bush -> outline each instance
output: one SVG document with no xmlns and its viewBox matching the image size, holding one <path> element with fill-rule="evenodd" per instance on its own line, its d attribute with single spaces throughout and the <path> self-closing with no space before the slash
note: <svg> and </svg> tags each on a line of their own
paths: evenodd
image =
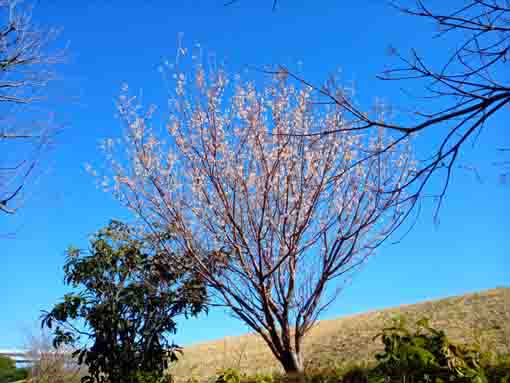
<svg viewBox="0 0 510 383">
<path fill-rule="evenodd" d="M 510 354 L 499 358 L 494 364 L 485 366 L 485 372 L 487 379 L 489 383 L 510 383 Z"/>
<path fill-rule="evenodd" d="M 7 383 L 14 382 L 25 379 L 28 375 L 28 369 L 24 368 L 16 368 L 16 362 L 10 358 L 4 356 L 0 356 L 0 383 Z"/>
<path fill-rule="evenodd" d="M 277 383 L 278 381 L 279 376 L 275 374 L 269 373 L 258 373 L 253 376 L 243 379 L 243 383 Z"/>
<path fill-rule="evenodd" d="M 15 369 L 15 361 L 8 357 L 0 356 L 0 371 Z"/>
<path fill-rule="evenodd" d="M 303 374 L 290 376 L 277 373 L 270 373 L 247 376 L 236 369 L 230 368 L 220 371 L 209 383 L 292 383 L 296 382 L 313 383 L 510 383 L 510 355 L 497 357 L 490 352 L 482 353 L 478 344 L 472 346 L 455 344 L 449 340 L 444 332 L 430 327 L 426 319 L 419 320 L 414 331 L 410 330 L 403 318 L 396 318 L 391 326 L 385 328 L 373 340 L 381 338 L 385 351 L 376 354 L 376 363 L 348 364 L 349 365 L 336 364 L 307 366 Z M 197 383 L 199 379 L 191 378 L 187 383 Z"/>
<path fill-rule="evenodd" d="M 27 378 L 28 374 L 28 370 L 24 368 L 16 368 L 15 361 L 10 358 L 0 356 L 0 383 L 6 383 L 15 382 Z"/>
<path fill-rule="evenodd" d="M 4 370 L 0 371 L 0 383 L 7 383 L 16 382 L 24 379 L 28 377 L 28 370 L 24 368 L 16 368 L 14 369 L 8 370 Z"/>
<path fill-rule="evenodd" d="M 232 368 L 228 368 L 219 372 L 216 376 L 215 383 L 240 383 L 243 378 L 243 382 L 245 377 L 245 376 L 240 373 L 239 370 Z"/>
<path fill-rule="evenodd" d="M 384 352 L 375 355 L 378 362 L 372 374 L 372 380 L 376 383 L 380 383 L 389 381 L 417 383 L 426 382 L 440 383 L 444 382 L 467 383 L 486 383 L 487 379 L 480 364 L 481 353 L 479 348 L 456 345 L 450 342 L 443 331 L 437 330 L 430 327 L 427 320 L 423 319 L 417 322 L 417 329 L 414 333 L 408 329 L 403 318 L 398 318 L 392 326 L 384 329 L 376 338 L 381 337 L 384 345 Z"/>
</svg>

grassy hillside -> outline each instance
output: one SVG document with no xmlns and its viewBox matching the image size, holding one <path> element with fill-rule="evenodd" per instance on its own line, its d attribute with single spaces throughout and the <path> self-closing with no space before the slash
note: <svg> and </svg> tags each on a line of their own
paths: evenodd
<svg viewBox="0 0 510 383">
<path fill-rule="evenodd" d="M 374 343 L 372 339 L 384 325 L 389 323 L 393 315 L 400 314 L 405 315 L 412 323 L 423 317 L 428 317 L 433 327 L 445 330 L 451 340 L 464 343 L 479 341 L 483 349 L 490 349 L 500 354 L 510 353 L 510 288 L 498 288 L 476 293 L 408 305 L 346 317 L 318 322 L 304 342 L 304 353 L 307 363 L 314 365 L 322 364 L 358 362 L 371 359 L 374 353 L 382 348 L 380 344 Z M 210 342 L 198 344 L 185 348 L 183 358 L 171 369 L 177 378 L 188 378 L 192 374 L 198 379 L 212 376 L 219 368 L 236 367 L 249 374 L 262 371 L 279 370 L 278 365 L 263 342 L 254 333 L 238 337 L 230 337 Z"/>
</svg>

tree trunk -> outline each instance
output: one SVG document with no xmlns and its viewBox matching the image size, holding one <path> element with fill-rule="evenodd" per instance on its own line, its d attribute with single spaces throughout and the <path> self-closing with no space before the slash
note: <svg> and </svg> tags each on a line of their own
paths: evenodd
<svg viewBox="0 0 510 383">
<path fill-rule="evenodd" d="M 286 373 L 299 373 L 303 372 L 303 364 L 302 359 L 300 355 L 294 351 L 290 350 L 286 350 L 280 359 L 280 361 Z"/>
</svg>

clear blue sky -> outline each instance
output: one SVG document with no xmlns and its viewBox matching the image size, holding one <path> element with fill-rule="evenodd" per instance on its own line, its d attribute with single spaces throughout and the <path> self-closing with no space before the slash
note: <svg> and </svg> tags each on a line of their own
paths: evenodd
<svg viewBox="0 0 510 383">
<path fill-rule="evenodd" d="M 220 57 L 227 57 L 231 68 L 238 70 L 245 64 L 258 65 L 279 63 L 293 65 L 300 60 L 304 62 L 303 74 L 314 80 L 324 79 L 328 73 L 341 67 L 345 79 L 355 81 L 360 100 L 368 105 L 376 96 L 383 97 L 398 105 L 406 101 L 398 92 L 398 86 L 376 80 L 374 75 L 392 61 L 385 51 L 390 43 L 404 51 L 412 46 L 421 47 L 434 61 L 445 51 L 432 47 L 430 37 L 431 25 L 399 14 L 381 0 L 345 2 L 331 0 L 282 0 L 278 12 L 271 12 L 271 1 L 244 0 L 238 5 L 227 8 L 222 6 L 222 0 L 80 1 L 47 0 L 39 2 L 33 18 L 38 22 L 63 27 L 61 39 L 69 44 L 68 63 L 60 68 L 60 79 L 52 91 L 56 118 L 67 125 L 49 159 L 49 169 L 37 185 L 33 185 L 25 210 L 14 218 L 0 217 L 0 229 L 17 230 L 16 239 L 2 240 L 0 271 L 0 348 L 22 347 L 26 330 L 36 330 L 38 316 L 64 294 L 62 266 L 67 245 L 88 246 L 87 236 L 107 223 L 110 218 L 131 218 L 112 197 L 96 189 L 92 178 L 84 172 L 84 163 L 99 161 L 98 139 L 120 135 L 120 124 L 114 117 L 114 101 L 124 81 L 133 89 L 143 88 L 145 101 L 163 104 L 163 84 L 156 67 L 163 59 L 175 57 L 177 32 L 184 32 L 184 41 L 190 45 L 197 41 Z M 398 245 L 384 247 L 364 268 L 325 315 L 331 317 L 510 284 L 509 240 L 510 185 L 499 185 L 497 176 L 499 169 L 491 164 L 499 159 L 494 147 L 510 141 L 502 125 L 509 118 L 500 118 L 482 134 L 473 150 L 469 147 L 463 154 L 466 163 L 478 165 L 483 182 L 479 184 L 473 176 L 459 170 L 455 175 L 441 214 L 441 225 L 434 226 L 430 206 L 425 208 L 415 229 Z M 220 311 L 213 311 L 207 317 L 182 323 L 175 341 L 184 344 L 246 332 L 244 326 Z M 422 142 L 422 150 L 430 143 Z"/>
</svg>

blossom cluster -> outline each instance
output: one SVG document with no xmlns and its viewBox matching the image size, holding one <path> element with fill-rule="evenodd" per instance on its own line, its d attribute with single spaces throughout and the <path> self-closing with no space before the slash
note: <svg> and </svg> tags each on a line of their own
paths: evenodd
<svg viewBox="0 0 510 383">
<path fill-rule="evenodd" d="M 118 115 L 127 128 L 123 140 L 106 140 L 102 146 L 110 166 L 111 178 L 101 181 L 145 222 L 158 227 L 172 227 L 175 243 L 204 263 L 197 254 L 210 254 L 219 249 L 228 249 L 228 266 L 236 273 L 249 277 L 282 273 L 293 265 L 307 265 L 303 271 L 303 278 L 312 286 L 313 273 L 331 272 L 331 277 L 340 274 L 348 265 L 366 257 L 398 225 L 405 210 L 405 197 L 399 187 L 412 175 L 412 163 L 408 144 L 388 145 L 392 140 L 381 132 L 374 136 L 360 135 L 345 119 L 341 108 L 320 105 L 314 88 L 294 81 L 279 71 L 267 76 L 261 87 L 239 75 L 231 75 L 222 67 L 210 69 L 195 59 L 187 72 L 176 66 L 171 68 L 172 89 L 164 119 L 164 127 L 158 129 L 154 117 L 156 108 L 143 109 L 125 87 L 118 101 Z"/>
</svg>

